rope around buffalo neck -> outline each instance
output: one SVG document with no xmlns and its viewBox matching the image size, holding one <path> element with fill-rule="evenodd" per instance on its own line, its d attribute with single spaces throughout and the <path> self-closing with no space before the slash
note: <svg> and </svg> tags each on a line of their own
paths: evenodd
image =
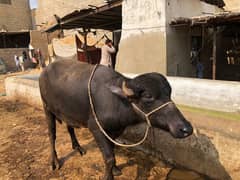
<svg viewBox="0 0 240 180">
<path fill-rule="evenodd" d="M 93 78 L 95 72 L 98 65 L 95 65 L 91 73 L 88 83 L 88 95 L 91 108 L 92 112 L 92 113 L 97 124 L 101 132 L 105 135 L 107 139 L 116 145 L 123 147 L 134 147 L 139 145 L 143 143 L 146 139 L 148 135 L 149 129 L 151 127 L 151 123 L 149 119 L 149 116 L 155 112 L 161 109 L 171 103 L 173 103 L 174 102 L 170 101 L 160 106 L 148 113 L 147 114 L 145 113 L 140 109 L 135 105 L 137 104 L 132 103 L 133 107 L 138 111 L 144 115 L 147 122 L 147 125 L 145 133 L 143 138 L 139 142 L 132 144 L 123 144 L 116 141 L 109 136 L 103 128 L 100 123 L 97 116 L 94 106 L 91 93 L 91 82 Z"/>
<path fill-rule="evenodd" d="M 98 65 L 95 65 L 91 73 L 90 78 L 88 84 L 88 94 L 91 107 L 92 113 L 97 124 L 101 132 L 105 135 L 107 139 L 116 145 L 123 147 L 133 147 L 137 146 L 141 144 L 146 140 L 148 134 L 149 128 L 152 126 L 147 125 L 146 130 L 144 136 L 142 140 L 136 143 L 132 144 L 123 144 L 116 141 L 109 136 L 105 131 L 101 125 L 98 119 L 94 106 L 91 93 L 91 82 L 93 78 L 93 76 Z"/>
</svg>

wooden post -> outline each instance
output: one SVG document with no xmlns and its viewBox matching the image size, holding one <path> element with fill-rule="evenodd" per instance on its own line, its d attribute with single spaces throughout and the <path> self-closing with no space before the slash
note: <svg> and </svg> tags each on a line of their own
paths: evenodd
<svg viewBox="0 0 240 180">
<path fill-rule="evenodd" d="M 202 39 L 201 46 L 201 50 L 203 50 L 205 46 L 205 25 L 202 25 L 202 33 L 201 31 L 202 35 Z"/>
<path fill-rule="evenodd" d="M 7 48 L 6 40 L 6 36 L 4 32 L 3 34 L 3 48 Z"/>
<path fill-rule="evenodd" d="M 0 43 L 2 43 L 2 47 L 1 48 L 5 47 L 4 46 L 4 41 L 3 43 L 4 39 L 3 41 L 3 35 L 4 34 L 0 33 L 1 40 Z"/>
<path fill-rule="evenodd" d="M 213 51 L 212 58 L 213 56 L 212 63 L 212 79 L 215 80 L 216 78 L 216 65 L 217 51 L 217 28 L 214 27 L 213 32 Z"/>
<path fill-rule="evenodd" d="M 86 59 L 89 64 L 90 62 L 90 61 L 87 50 L 87 35 L 88 33 L 86 29 L 84 27 L 83 29 L 84 41 L 84 45 L 83 49 L 84 49 Z"/>
</svg>

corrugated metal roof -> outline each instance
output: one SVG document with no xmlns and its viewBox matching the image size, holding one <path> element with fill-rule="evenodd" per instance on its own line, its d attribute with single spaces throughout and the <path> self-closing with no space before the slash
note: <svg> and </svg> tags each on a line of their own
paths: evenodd
<svg viewBox="0 0 240 180">
<path fill-rule="evenodd" d="M 209 4 L 215 5 L 221 8 L 225 6 L 225 4 L 223 0 L 199 0 L 205 2 Z"/>
<path fill-rule="evenodd" d="M 98 29 L 113 30 L 122 28 L 121 27 L 122 21 L 122 8 L 121 6 L 122 0 L 114 0 L 110 1 L 106 4 L 102 6 L 98 7 L 90 6 L 89 8 L 80 10 L 79 11 L 75 11 L 61 18 L 57 19 L 58 23 L 54 24 L 49 27 L 48 27 L 43 31 L 49 32 L 56 31 L 54 30 L 61 29 L 69 29 L 80 28 L 91 29 L 89 28 Z"/>
<path fill-rule="evenodd" d="M 31 31 L 29 30 L 21 30 L 19 31 L 0 31 L 0 34 L 21 34 L 28 33 Z"/>
<path fill-rule="evenodd" d="M 240 12 L 224 12 L 222 13 L 221 13 L 209 15 L 196 16 L 191 18 L 183 18 L 185 17 L 174 18 L 170 23 L 170 25 L 175 26 L 179 26 L 183 25 L 194 26 L 202 24 L 209 25 L 217 26 L 229 24 L 239 24 L 240 26 Z"/>
</svg>

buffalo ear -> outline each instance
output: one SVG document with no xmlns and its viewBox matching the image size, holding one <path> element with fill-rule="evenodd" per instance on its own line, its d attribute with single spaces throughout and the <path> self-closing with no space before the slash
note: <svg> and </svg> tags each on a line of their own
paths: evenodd
<svg viewBox="0 0 240 180">
<path fill-rule="evenodd" d="M 134 91 L 126 86 L 126 82 L 124 81 L 122 82 L 122 86 L 121 88 L 117 86 L 110 86 L 109 88 L 112 93 L 118 95 L 119 97 L 127 99 L 133 96 L 134 96 Z"/>
<path fill-rule="evenodd" d="M 110 86 L 109 88 L 112 93 L 122 98 L 127 99 L 127 96 L 126 96 L 121 88 L 117 86 Z"/>
<path fill-rule="evenodd" d="M 130 97 L 134 96 L 134 91 L 126 86 L 126 82 L 124 80 L 122 83 L 122 90 L 124 94 L 128 97 Z"/>
</svg>

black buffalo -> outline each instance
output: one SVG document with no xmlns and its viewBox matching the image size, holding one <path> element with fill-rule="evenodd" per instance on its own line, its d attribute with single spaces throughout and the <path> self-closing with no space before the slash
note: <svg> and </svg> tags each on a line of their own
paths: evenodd
<svg viewBox="0 0 240 180">
<path fill-rule="evenodd" d="M 74 133 L 74 128 L 87 127 L 93 135 L 103 155 L 105 163 L 105 172 L 104 179 L 109 180 L 113 179 L 113 175 L 119 175 L 121 172 L 117 167 L 115 163 L 114 144 L 107 139 L 99 129 L 93 116 L 89 102 L 88 91 L 88 83 L 93 66 L 88 64 L 72 61 L 67 61 L 63 60 L 50 64 L 41 74 L 39 81 L 41 95 L 48 125 L 51 148 L 51 164 L 53 169 L 60 166 L 55 148 L 56 132 L 56 119 L 60 122 L 64 121 L 67 125 L 68 131 L 72 141 L 72 148 L 78 150 L 81 154 L 85 154 L 85 150 L 80 145 Z M 132 79 L 127 78 L 110 68 L 99 65 L 96 70 L 91 83 L 91 89 L 92 97 L 95 109 L 100 122 L 106 132 L 113 138 L 118 137 L 127 126 L 147 121 L 145 117 L 134 108 L 132 102 L 144 112 L 147 113 L 167 102 L 171 101 L 171 88 L 165 77 L 158 73 L 149 73 L 138 76 Z M 168 131 L 174 138 L 184 138 L 192 134 L 193 129 L 191 125 L 183 116 L 174 104 L 175 103 L 171 103 L 149 116 L 152 126 Z"/>
</svg>

